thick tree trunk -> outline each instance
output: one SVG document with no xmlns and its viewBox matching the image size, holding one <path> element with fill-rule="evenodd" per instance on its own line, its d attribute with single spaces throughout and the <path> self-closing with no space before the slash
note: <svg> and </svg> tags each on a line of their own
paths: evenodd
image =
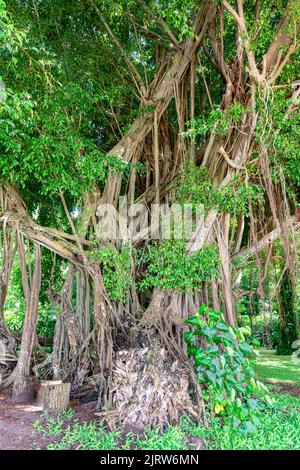
<svg viewBox="0 0 300 470">
<path fill-rule="evenodd" d="M 223 298 L 225 310 L 225 314 L 227 321 L 228 325 L 236 325 L 236 321 L 233 304 L 232 288 L 231 269 L 230 261 L 229 240 L 229 234 L 230 214 L 223 215 L 222 225 L 217 230 L 217 235 L 219 251 L 221 261 L 222 269 L 222 276 Z"/>
</svg>

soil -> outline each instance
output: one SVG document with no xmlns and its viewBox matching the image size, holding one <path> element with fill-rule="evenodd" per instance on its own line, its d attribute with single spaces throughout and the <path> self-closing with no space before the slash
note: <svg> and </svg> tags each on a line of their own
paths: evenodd
<svg viewBox="0 0 300 470">
<path fill-rule="evenodd" d="M 32 450 L 45 449 L 49 443 L 55 441 L 54 436 L 45 437 L 35 431 L 33 425 L 37 420 L 44 421 L 41 417 L 42 409 L 29 403 L 19 404 L 13 403 L 10 399 L 10 391 L 2 391 L 0 394 L 0 450 Z M 96 402 L 86 403 L 81 403 L 78 401 L 71 401 L 70 408 L 74 409 L 76 418 L 81 422 L 88 422 L 92 420 L 98 420 L 95 414 Z"/>
<path fill-rule="evenodd" d="M 287 394 L 297 398 L 300 398 L 300 387 L 298 386 L 292 385 L 285 383 L 282 382 L 274 384 L 278 387 L 274 392 L 276 394 Z"/>
</svg>

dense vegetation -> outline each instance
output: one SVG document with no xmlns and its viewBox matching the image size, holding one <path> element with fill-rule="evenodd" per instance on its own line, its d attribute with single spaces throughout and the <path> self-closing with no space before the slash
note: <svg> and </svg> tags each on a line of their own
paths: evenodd
<svg viewBox="0 0 300 470">
<path fill-rule="evenodd" d="M 202 436 L 208 419 L 212 428 L 206 438 L 212 447 L 222 444 L 225 448 L 263 447 L 262 441 L 243 441 L 259 427 L 279 423 L 287 405 L 277 396 L 275 410 L 264 386 L 257 380 L 253 360 L 257 346 L 299 359 L 300 286 L 299 281 L 300 126 L 299 37 L 300 4 L 298 0 L 160 0 L 73 0 L 0 0 L 0 222 L 1 262 L 0 285 L 0 363 L 3 388 L 12 386 L 15 399 L 21 396 L 28 378 L 70 381 L 72 395 L 97 394 L 97 406 L 104 411 L 120 406 L 116 363 L 122 351 L 136 351 L 147 350 L 148 372 L 137 364 L 129 373 L 151 374 L 154 367 L 168 384 L 163 398 L 157 393 L 158 404 L 149 421 L 165 429 L 170 423 L 168 442 L 181 442 L 182 416 L 190 414 L 201 422 L 188 431 Z M 117 434 L 105 435 L 92 424 L 83 432 L 110 445 L 118 440 Z M 82 428 L 74 426 L 57 446 L 81 440 Z M 172 397 L 175 385 L 192 393 L 176 405 Z M 299 425 L 299 416 L 291 409 L 288 418 L 292 431 Z M 148 438 L 160 446 L 158 430 L 149 430 Z M 159 351 L 164 349 L 166 356 L 159 362 Z M 271 448 L 279 448 L 278 441 L 270 442 Z M 144 442 L 136 441 L 134 445 L 143 449 Z M 154 415 L 164 408 L 164 417 Z M 220 435 L 220 423 L 226 424 Z"/>
<path fill-rule="evenodd" d="M 201 443 L 205 445 L 207 449 L 230 450 L 299 450 L 300 446 L 298 429 L 300 424 L 299 407 L 299 398 L 294 398 L 287 395 L 274 395 L 274 406 L 264 413 L 261 425 L 255 434 L 244 436 L 231 433 L 228 429 L 224 428 L 219 420 L 211 420 L 209 428 L 189 423 L 186 418 L 182 419 L 180 426 L 170 426 L 166 432 L 162 434 L 159 429 L 148 430 L 143 437 L 137 437 L 131 434 L 125 435 L 119 430 L 109 433 L 100 425 L 95 422 L 82 424 L 76 420 L 76 414 L 61 417 L 56 420 L 42 418 L 34 424 L 35 433 L 46 436 L 53 441 L 46 447 L 50 450 L 64 450 L 68 449 L 87 450 L 95 450 L 99 449 L 108 450 L 124 449 L 155 450 L 171 450 L 194 449 Z"/>
</svg>

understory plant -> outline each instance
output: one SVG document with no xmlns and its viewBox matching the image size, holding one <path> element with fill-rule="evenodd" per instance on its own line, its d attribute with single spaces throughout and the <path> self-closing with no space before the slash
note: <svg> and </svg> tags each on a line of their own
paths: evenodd
<svg viewBox="0 0 300 470">
<path fill-rule="evenodd" d="M 192 326 L 192 331 L 185 332 L 185 341 L 188 347 L 188 355 L 194 359 L 197 378 L 204 390 L 204 398 L 211 414 L 221 418 L 225 426 L 229 428 L 231 432 L 246 435 L 255 431 L 260 422 L 259 416 L 264 406 L 264 402 L 272 404 L 271 399 L 264 392 L 268 389 L 256 379 L 253 358 L 256 352 L 245 339 L 245 335 L 250 334 L 250 330 L 244 327 L 240 328 L 226 325 L 223 313 L 213 310 L 202 304 L 197 314 L 186 319 L 185 324 Z"/>
</svg>

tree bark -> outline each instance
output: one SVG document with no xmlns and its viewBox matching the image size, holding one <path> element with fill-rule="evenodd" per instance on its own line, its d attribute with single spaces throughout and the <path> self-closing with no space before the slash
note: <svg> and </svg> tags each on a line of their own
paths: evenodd
<svg viewBox="0 0 300 470">
<path fill-rule="evenodd" d="M 37 406 L 42 407 L 45 414 L 54 416 L 59 414 L 68 409 L 69 404 L 70 392 L 71 383 L 64 383 L 60 380 L 56 381 L 42 381 L 39 388 L 37 398 Z"/>
<path fill-rule="evenodd" d="M 2 266 L 0 274 L 0 339 L 4 339 L 5 349 L 6 354 L 14 354 L 15 346 L 16 341 L 14 337 L 10 332 L 7 326 L 4 314 L 4 305 L 6 300 L 10 277 L 12 269 L 14 259 L 16 251 L 16 246 L 14 242 L 14 232 L 12 228 L 8 227 L 9 228 L 4 228 L 3 233 L 2 261 Z"/>
<path fill-rule="evenodd" d="M 39 245 L 35 243 L 35 249 L 34 270 L 32 279 L 30 295 L 26 310 L 21 343 L 20 351 L 16 368 L 13 373 L 14 379 L 14 383 L 12 397 L 15 401 L 23 401 L 23 392 L 26 387 L 28 382 L 26 380 L 30 375 L 31 360 L 36 337 L 36 331 L 38 312 L 39 295 L 41 282 L 41 249 Z"/>
</svg>

